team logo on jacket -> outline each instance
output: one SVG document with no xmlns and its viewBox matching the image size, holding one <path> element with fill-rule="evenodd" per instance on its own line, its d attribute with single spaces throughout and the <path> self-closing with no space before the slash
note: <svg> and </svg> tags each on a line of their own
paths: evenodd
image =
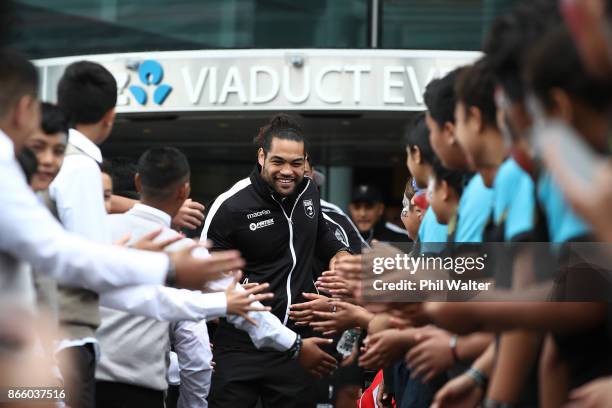
<svg viewBox="0 0 612 408">
<path fill-rule="evenodd" d="M 309 218 L 313 218 L 315 214 L 314 207 L 312 199 L 307 199 L 303 200 L 303 205 L 305 212 L 305 213 Z"/>
<path fill-rule="evenodd" d="M 339 228 L 336 228 L 335 232 L 335 236 L 337 239 L 339 241 L 348 247 L 349 245 L 345 238 L 343 233 L 342 232 Z"/>
</svg>

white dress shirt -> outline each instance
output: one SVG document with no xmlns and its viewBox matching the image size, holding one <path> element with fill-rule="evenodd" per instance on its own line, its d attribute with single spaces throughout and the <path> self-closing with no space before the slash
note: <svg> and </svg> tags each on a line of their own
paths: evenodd
<svg viewBox="0 0 612 408">
<path fill-rule="evenodd" d="M 206 283 L 206 290 L 214 293 L 202 294 L 196 291 L 182 290 L 152 285 L 141 285 L 102 294 L 100 299 L 101 305 L 167 321 L 211 319 L 225 314 L 226 301 L 224 292 L 233 281 L 232 276 Z M 171 220 L 169 215 L 155 208 L 141 204 L 137 204 L 125 214 L 108 215 L 113 238 L 117 239 L 130 233 L 131 239 L 135 240 L 161 226 L 166 226 L 157 239 L 164 240 L 178 234 L 169 228 Z M 257 327 L 240 316 L 230 315 L 226 319 L 236 327 L 247 332 L 257 348 L 268 347 L 283 351 L 288 350 L 295 342 L 296 334 L 288 328 L 271 312 L 249 312 L 249 316 L 258 322 Z M 177 250 L 192 241 L 185 239 L 172 244 L 168 249 Z M 193 252 L 194 256 L 208 256 L 208 252 L 203 250 Z M 244 290 L 241 286 L 237 284 L 237 290 Z M 252 304 L 262 306 L 258 301 Z"/>
<path fill-rule="evenodd" d="M 146 252 L 93 243 L 66 231 L 40 203 L 27 184 L 24 175 L 15 159 L 13 142 L 0 130 L 0 242 L 0 289 L 3 296 L 19 288 L 15 282 L 21 280 L 17 278 L 19 261 L 30 263 L 35 270 L 53 277 L 63 284 L 82 287 L 99 292 L 135 284 L 162 284 L 167 274 L 169 259 L 166 254 Z"/>
<path fill-rule="evenodd" d="M 196 322 L 188 321 L 184 321 L 170 324 L 170 338 L 177 356 L 180 376 L 180 390 L 177 408 L 208 408 L 207 399 L 210 389 L 212 373 L 212 352 L 207 327 L 205 321 Z"/>
<path fill-rule="evenodd" d="M 226 315 L 226 294 L 222 291 L 215 293 L 204 293 L 196 291 L 166 287 L 161 285 L 138 285 L 103 293 L 100 297 L 100 304 L 103 306 L 164 321 L 169 321 L 213 319 Z M 107 215 L 112 240 L 117 240 L 126 235 L 130 234 L 130 242 L 135 242 L 143 236 L 159 228 L 163 228 L 162 232 L 155 240 L 166 240 L 179 234 L 170 228 L 172 218 L 168 214 L 155 208 L 138 203 L 130 210 L 123 214 Z M 185 237 L 167 248 L 168 251 L 176 251 L 194 243 Z"/>
<path fill-rule="evenodd" d="M 226 293 L 204 294 L 198 291 L 181 290 L 159 286 L 136 286 L 101 295 L 101 305 L 109 306 L 108 298 L 112 298 L 118 308 L 101 307 L 102 322 L 97 334 L 103 351 L 96 377 L 103 380 L 122 382 L 157 389 L 166 389 L 166 381 L 165 358 L 164 354 L 168 337 L 168 325 L 134 314 L 134 305 L 146 316 L 166 317 L 173 321 L 183 318 L 215 318 L 226 314 Z M 210 388 L 212 354 L 205 320 L 176 322 L 170 325 L 170 335 L 179 361 L 181 381 L 179 407 L 188 408 L 207 407 L 206 397 Z M 154 230 L 162 227 L 162 232 L 155 240 L 164 240 L 179 235 L 171 229 L 171 216 L 156 208 L 138 203 L 125 214 L 108 215 L 111 237 L 115 241 L 129 233 L 131 243 Z M 192 240 L 184 238 L 172 244 L 166 250 L 175 251 L 194 244 Z"/>
<path fill-rule="evenodd" d="M 102 161 L 101 151 L 92 141 L 75 129 L 69 129 L 69 143 L 85 154 L 81 155 L 75 154 L 66 156 L 58 174 L 49 187 L 49 195 L 55 202 L 60 220 L 65 229 L 96 242 L 111 243 L 110 235 L 106 219 L 101 172 L 99 165 Z"/>
<path fill-rule="evenodd" d="M 102 157 L 99 147 L 84 135 L 75 129 L 69 129 L 69 150 L 72 146 L 84 154 L 66 154 L 60 171 L 49 187 L 49 195 L 56 205 L 60 221 L 66 230 L 77 234 L 92 241 L 111 244 L 110 234 L 107 226 L 100 166 Z M 65 338 L 58 344 L 58 350 L 69 347 L 80 346 L 89 343 L 94 343 L 98 341 L 93 337 L 86 337 L 82 338 Z"/>
</svg>

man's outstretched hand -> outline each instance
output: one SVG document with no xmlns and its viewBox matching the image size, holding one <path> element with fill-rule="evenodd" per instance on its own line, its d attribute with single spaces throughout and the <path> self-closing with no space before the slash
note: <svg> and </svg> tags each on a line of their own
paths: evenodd
<svg viewBox="0 0 612 408">
<path fill-rule="evenodd" d="M 176 286 L 189 289 L 201 290 L 206 283 L 223 277 L 224 274 L 241 269 L 245 265 L 245 261 L 241 256 L 239 251 L 233 250 L 212 252 L 210 256 L 204 257 L 193 256 L 193 252 L 199 248 L 203 248 L 203 245 L 195 244 L 182 250 L 174 252 L 169 255 L 174 265 L 176 273 Z"/>
<path fill-rule="evenodd" d="M 240 291 L 237 287 L 238 283 L 243 274 L 239 273 L 234 277 L 234 280 L 225 291 L 227 303 L 227 314 L 238 315 L 257 327 L 257 322 L 247 314 L 250 312 L 266 312 L 271 310 L 269 306 L 258 305 L 253 303 L 262 301 L 267 299 L 271 299 L 274 295 L 273 293 L 261 293 L 269 287 L 269 283 L 258 284 L 252 285 L 247 289 L 242 288 Z"/>
<path fill-rule="evenodd" d="M 332 356 L 322 350 L 319 346 L 331 344 L 333 340 L 313 337 L 304 339 L 302 345 L 299 356 L 299 362 L 304 369 L 317 378 L 321 378 L 333 372 L 337 367 L 337 362 Z"/>
<path fill-rule="evenodd" d="M 201 226 L 204 221 L 204 216 L 205 206 L 189 198 L 183 204 L 176 215 L 172 218 L 172 228 L 179 230 L 183 228 L 186 228 L 190 230 L 194 230 Z"/>
</svg>

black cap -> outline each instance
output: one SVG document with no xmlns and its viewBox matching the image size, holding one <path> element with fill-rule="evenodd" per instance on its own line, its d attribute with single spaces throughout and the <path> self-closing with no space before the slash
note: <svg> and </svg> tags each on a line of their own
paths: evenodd
<svg viewBox="0 0 612 408">
<path fill-rule="evenodd" d="M 372 185 L 363 184 L 355 187 L 352 194 L 351 201 L 353 203 L 361 202 L 374 203 L 383 202 L 382 195 L 379 189 Z"/>
</svg>

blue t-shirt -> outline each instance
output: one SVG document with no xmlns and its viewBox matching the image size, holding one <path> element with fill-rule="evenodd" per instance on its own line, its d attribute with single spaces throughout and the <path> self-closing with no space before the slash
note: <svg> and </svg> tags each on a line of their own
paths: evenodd
<svg viewBox="0 0 612 408">
<path fill-rule="evenodd" d="M 535 226 L 535 187 L 532 178 L 518 164 L 514 159 L 510 158 L 503 163 L 497 173 L 493 185 L 494 202 L 493 205 L 493 219 L 496 227 L 504 226 L 504 241 L 509 241 L 521 234 L 527 233 L 533 230 Z"/>
<path fill-rule="evenodd" d="M 590 233 L 590 229 L 586 223 L 573 211 L 565 199 L 561 191 L 552 178 L 549 173 L 543 173 L 538 180 L 537 186 L 538 188 L 537 196 L 542 209 L 546 216 L 548 233 L 550 241 L 554 243 L 563 243 Z"/>
<path fill-rule="evenodd" d="M 426 211 L 424 215 L 421 223 L 419 229 L 418 234 L 420 242 L 425 243 L 431 242 L 442 243 L 447 242 L 447 225 L 445 225 L 438 223 L 436 216 L 430 205 Z"/>
<path fill-rule="evenodd" d="M 487 188 L 480 174 L 475 174 L 470 180 L 466 186 L 462 194 L 459 202 L 457 227 L 454 241 L 463 243 L 472 242 L 482 242 L 484 230 L 491 214 L 493 202 L 493 189 Z"/>
</svg>

